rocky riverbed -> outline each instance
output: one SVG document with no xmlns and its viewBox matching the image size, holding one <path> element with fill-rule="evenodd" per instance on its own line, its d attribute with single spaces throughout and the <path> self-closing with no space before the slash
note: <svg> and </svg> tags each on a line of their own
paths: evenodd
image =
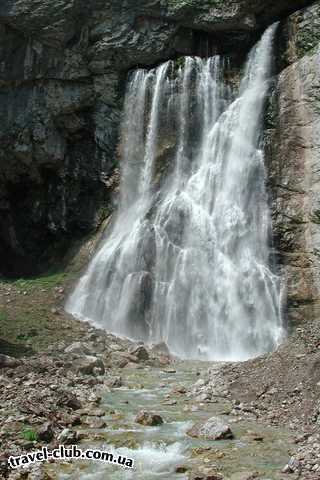
<svg viewBox="0 0 320 480">
<path fill-rule="evenodd" d="M 170 356 L 164 345 L 151 348 L 118 338 L 64 313 L 63 304 L 75 276 L 71 272 L 26 280 L 0 282 L 1 315 L 0 370 L 0 412 L 1 478 L 37 480 L 102 479 L 152 479 L 280 480 L 301 478 L 315 480 L 320 478 L 319 394 L 320 390 L 320 329 L 318 323 L 306 322 L 290 336 L 276 352 L 244 363 L 217 363 L 183 362 Z M 73 461 L 66 463 L 35 464 L 33 468 L 10 470 L 7 464 L 7 457 L 33 451 L 46 445 L 51 449 L 61 444 L 87 446 L 118 452 L 135 460 L 135 471 L 131 471 L 97 462 Z"/>
<path fill-rule="evenodd" d="M 10 479 L 44 479 L 109 478 L 134 478 L 143 479 L 164 478 L 232 480 L 300 478 L 314 480 L 320 478 L 319 394 L 320 386 L 317 378 L 300 375 L 307 367 L 317 369 L 318 348 L 316 331 L 314 330 L 315 347 L 303 350 L 302 332 L 272 355 L 241 364 L 208 364 L 196 362 L 182 362 L 169 356 L 163 346 L 152 349 L 113 336 L 84 323 L 78 323 L 81 341 L 62 340 L 49 346 L 41 352 L 16 358 L 2 354 L 0 358 L 1 413 L 1 476 Z M 39 464 L 31 468 L 12 471 L 7 468 L 7 457 L 37 450 L 45 445 L 52 449 L 60 444 L 77 444 L 117 451 L 136 460 L 136 473 L 92 462 L 75 461 L 68 463 Z"/>
</svg>

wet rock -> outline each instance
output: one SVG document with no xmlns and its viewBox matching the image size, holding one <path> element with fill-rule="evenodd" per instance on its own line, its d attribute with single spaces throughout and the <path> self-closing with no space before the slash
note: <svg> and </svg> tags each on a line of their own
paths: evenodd
<svg viewBox="0 0 320 480">
<path fill-rule="evenodd" d="M 225 423 L 218 417 L 213 417 L 202 423 L 195 424 L 191 429 L 187 431 L 187 434 L 192 437 L 208 440 L 212 440 L 216 441 L 217 440 L 230 439 L 235 438 L 229 426 Z"/>
<path fill-rule="evenodd" d="M 140 411 L 142 412 L 139 412 L 135 419 L 135 422 L 145 426 L 158 426 L 163 424 L 163 420 L 161 416 L 158 415 L 151 412 L 144 411 Z"/>
<path fill-rule="evenodd" d="M 38 431 L 38 436 L 39 440 L 43 441 L 47 443 L 51 442 L 54 436 L 54 432 L 53 427 L 51 422 L 47 422 L 43 424 Z"/>
</svg>

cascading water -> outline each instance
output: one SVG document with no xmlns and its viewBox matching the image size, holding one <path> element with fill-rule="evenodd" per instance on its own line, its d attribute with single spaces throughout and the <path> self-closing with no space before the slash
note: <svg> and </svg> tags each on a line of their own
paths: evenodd
<svg viewBox="0 0 320 480">
<path fill-rule="evenodd" d="M 107 233 L 101 246 L 67 303 L 67 310 L 79 318 L 87 319 L 115 333 L 148 342 L 166 342 L 172 352 L 182 357 L 215 360 L 243 360 L 272 350 L 281 340 L 283 333 L 281 318 L 279 278 L 269 269 L 269 245 L 270 222 L 265 185 L 265 172 L 263 155 L 260 149 L 262 112 L 268 90 L 272 53 L 272 44 L 276 26 L 271 26 L 250 54 L 237 97 L 225 79 L 226 60 L 217 56 L 206 60 L 188 57 L 180 67 L 170 61 L 151 71 L 137 70 L 128 82 L 122 134 L 122 180 L 119 210 L 111 232 Z"/>
</svg>

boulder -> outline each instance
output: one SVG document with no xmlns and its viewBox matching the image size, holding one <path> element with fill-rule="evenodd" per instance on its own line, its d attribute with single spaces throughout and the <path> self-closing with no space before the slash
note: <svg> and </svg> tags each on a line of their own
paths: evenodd
<svg viewBox="0 0 320 480">
<path fill-rule="evenodd" d="M 105 373 L 105 367 L 103 362 L 101 359 L 94 356 L 85 355 L 77 360 L 75 364 L 75 368 L 78 373 L 89 375 L 93 375 L 98 370 L 94 370 L 97 368 L 101 375 Z"/>
<path fill-rule="evenodd" d="M 291 457 L 287 465 L 283 468 L 282 473 L 290 474 L 293 473 L 298 472 L 298 474 L 301 469 L 301 466 L 299 461 L 293 457 Z"/>
<path fill-rule="evenodd" d="M 139 412 L 135 419 L 135 422 L 145 426 L 158 426 L 163 424 L 164 423 L 162 417 L 158 415 L 151 412 L 144 411 L 140 411 L 142 412 Z"/>
<path fill-rule="evenodd" d="M 171 362 L 170 357 L 166 355 L 160 355 L 158 359 L 160 366 L 166 366 L 170 364 Z"/>
<path fill-rule="evenodd" d="M 79 399 L 74 395 L 69 395 L 66 400 L 65 403 L 65 405 L 73 410 L 78 410 L 82 408 L 82 405 Z"/>
<path fill-rule="evenodd" d="M 123 368 L 125 368 L 129 363 L 129 361 L 128 360 L 124 358 L 119 358 L 121 359 L 117 359 L 114 363 L 114 367 L 115 366 L 122 369 Z"/>
<path fill-rule="evenodd" d="M 58 435 L 57 439 L 60 444 L 74 444 L 76 443 L 78 439 L 77 437 L 77 433 L 67 428 L 66 428 L 61 431 L 62 432 Z"/>
<path fill-rule="evenodd" d="M 92 353 L 87 344 L 82 342 L 74 342 L 66 348 L 65 348 L 64 352 L 68 354 L 85 355 L 91 355 Z"/>
<path fill-rule="evenodd" d="M 130 354 L 134 356 L 140 361 L 145 361 L 149 359 L 149 354 L 145 347 L 140 345 L 138 346 L 132 347 L 129 351 Z"/>
<path fill-rule="evenodd" d="M 15 368 L 21 364 L 21 361 L 13 357 L 8 356 L 3 354 L 0 354 L 0 368 Z"/>
<path fill-rule="evenodd" d="M 122 352 L 118 351 L 116 352 L 112 352 L 110 362 L 110 366 L 115 367 L 122 368 L 126 367 L 129 363 L 133 363 L 135 364 L 139 363 L 139 361 L 137 357 L 127 352 Z"/>
<path fill-rule="evenodd" d="M 188 467 L 183 465 L 180 465 L 176 467 L 175 472 L 175 473 L 182 474 L 186 473 L 188 471 Z"/>
<path fill-rule="evenodd" d="M 92 416 L 96 417 L 100 417 L 104 416 L 106 412 L 104 410 L 97 408 L 87 408 L 89 409 L 84 409 L 80 412 L 78 412 L 82 415 Z"/>
<path fill-rule="evenodd" d="M 160 342 L 160 343 L 152 345 L 151 350 L 154 354 L 159 355 L 161 355 L 170 356 L 170 352 L 168 347 L 166 343 L 164 342 Z"/>
<path fill-rule="evenodd" d="M 39 440 L 48 443 L 52 440 L 54 436 L 54 432 L 53 427 L 51 422 L 47 422 L 43 424 L 38 431 L 38 436 Z"/>
<path fill-rule="evenodd" d="M 8 457 L 2 454 L 0 456 L 0 476 L 1 474 L 3 478 L 7 478 L 7 477 L 9 470 Z"/>
<path fill-rule="evenodd" d="M 220 418 L 216 417 L 212 417 L 204 422 L 199 423 L 194 425 L 191 429 L 187 431 L 187 434 L 192 437 L 207 440 L 214 440 L 212 441 L 230 439 L 235 438 L 228 424 L 224 423 Z"/>
<path fill-rule="evenodd" d="M 122 380 L 120 376 L 116 376 L 111 378 L 106 382 L 106 383 L 108 387 L 113 388 L 119 388 L 123 385 Z"/>
<path fill-rule="evenodd" d="M 102 419 L 100 418 L 95 418 L 89 417 L 84 423 L 91 429 L 102 429 L 106 427 L 107 426 L 106 422 Z"/>
</svg>

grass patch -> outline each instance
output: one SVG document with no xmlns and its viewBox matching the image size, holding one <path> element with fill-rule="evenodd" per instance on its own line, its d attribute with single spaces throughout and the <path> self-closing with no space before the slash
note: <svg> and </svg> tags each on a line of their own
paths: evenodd
<svg viewBox="0 0 320 480">
<path fill-rule="evenodd" d="M 55 315 L 52 311 L 59 303 L 63 301 L 63 296 L 54 288 L 59 287 L 65 288 L 65 284 L 72 275 L 66 272 L 57 271 L 32 278 L 6 279 L 1 282 L 3 289 L 8 288 L 10 294 L 5 297 L 8 301 L 0 311 L 0 337 L 7 346 L 12 346 L 11 351 L 17 355 L 23 351 L 28 351 L 32 352 L 45 349 L 51 343 L 61 340 L 65 336 L 64 323 L 62 315 Z M 11 349 L 6 347 L 7 352 Z"/>
<path fill-rule="evenodd" d="M 44 289 L 49 288 L 53 288 L 65 282 L 68 276 L 67 272 L 61 272 L 59 273 L 54 273 L 36 277 L 32 278 L 24 278 L 13 280 L 9 280 L 7 279 L 3 282 L 9 285 L 12 285 L 21 290 L 29 290 L 37 288 L 41 288 Z"/>
<path fill-rule="evenodd" d="M 66 317 L 63 311 L 63 305 L 65 294 L 54 288 L 57 287 L 66 288 L 66 284 L 73 274 L 67 273 L 55 273 L 34 278 L 1 281 L 2 288 L 11 293 L 4 297 L 7 301 L 0 310 L 0 352 L 14 356 L 21 356 L 45 350 L 50 345 L 67 340 L 78 339 L 81 334 L 78 322 Z"/>
<path fill-rule="evenodd" d="M 28 304 L 17 305 L 14 311 L 9 313 L 7 317 L 7 321 L 2 325 L 2 329 L 5 333 L 5 339 L 17 345 L 23 345 L 34 350 L 38 350 L 46 347 L 52 341 L 61 336 L 61 325 L 58 325 L 59 319 L 50 313 L 50 306 L 33 304 L 32 305 Z"/>
<path fill-rule="evenodd" d="M 22 431 L 22 438 L 27 441 L 38 441 L 38 436 L 37 432 L 31 429 L 26 429 Z"/>
</svg>

